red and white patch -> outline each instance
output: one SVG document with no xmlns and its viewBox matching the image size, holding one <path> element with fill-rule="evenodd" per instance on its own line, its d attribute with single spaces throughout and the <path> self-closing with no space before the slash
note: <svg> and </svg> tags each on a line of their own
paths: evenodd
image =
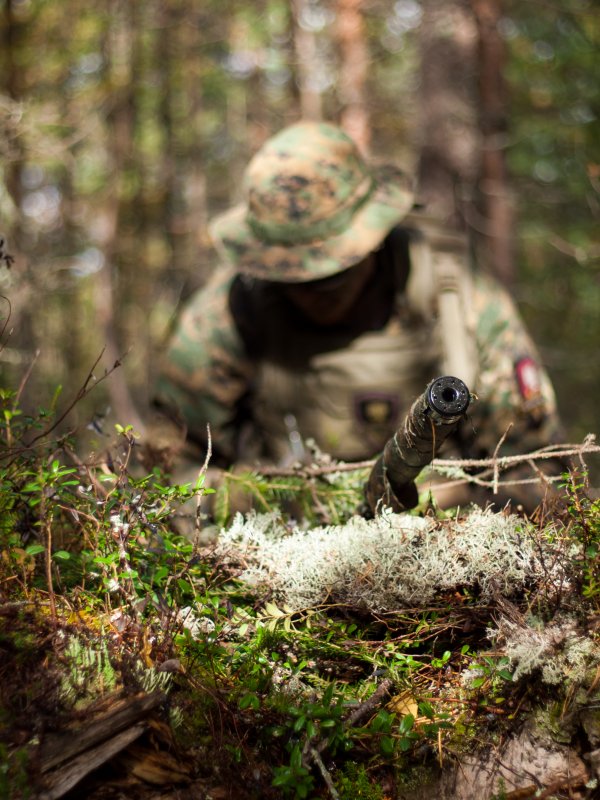
<svg viewBox="0 0 600 800">
<path fill-rule="evenodd" d="M 542 387 L 540 370 L 537 364 L 531 357 L 527 356 L 520 359 L 515 365 L 515 371 L 520 395 L 525 403 L 529 404 L 533 400 L 541 398 L 541 391 Z"/>
<path fill-rule="evenodd" d="M 545 399 L 542 390 L 542 380 L 541 371 L 535 360 L 528 356 L 522 358 L 515 363 L 515 373 L 519 391 L 522 402 L 522 411 L 529 419 L 531 423 L 537 426 L 541 423 L 546 414 L 546 408 Z"/>
</svg>

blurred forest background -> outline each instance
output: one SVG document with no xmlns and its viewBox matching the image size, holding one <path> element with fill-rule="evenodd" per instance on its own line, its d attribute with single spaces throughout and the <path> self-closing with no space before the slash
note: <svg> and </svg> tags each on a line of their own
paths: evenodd
<svg viewBox="0 0 600 800">
<path fill-rule="evenodd" d="M 157 356 L 178 307 L 205 279 L 214 262 L 207 234 L 207 219 L 239 199 L 241 173 L 250 156 L 270 134 L 301 117 L 339 121 L 374 158 L 399 162 L 419 176 L 420 198 L 452 224 L 471 229 L 488 264 L 511 289 L 540 347 L 555 384 L 570 441 L 599 432 L 600 340 L 600 130 L 599 9 L 595 0 L 158 0 L 88 2 L 84 0 L 0 0 L 0 233 L 14 262 L 0 265 L 1 385 L 22 391 L 26 408 L 48 407 L 60 385 L 59 408 L 75 394 L 103 350 L 97 376 L 127 353 L 122 365 L 74 410 L 81 427 L 110 407 L 121 423 L 139 423 L 148 403 Z"/>
</svg>

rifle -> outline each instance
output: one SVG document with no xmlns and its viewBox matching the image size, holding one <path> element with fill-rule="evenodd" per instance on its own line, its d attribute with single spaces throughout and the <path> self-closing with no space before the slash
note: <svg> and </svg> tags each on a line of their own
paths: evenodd
<svg viewBox="0 0 600 800">
<path fill-rule="evenodd" d="M 453 376 L 442 376 L 430 382 L 423 393 L 414 401 L 403 423 L 387 442 L 381 455 L 377 460 L 371 472 L 365 488 L 366 502 L 373 515 L 380 504 L 389 507 L 396 512 L 414 508 L 418 503 L 418 492 L 414 481 L 423 468 L 431 462 L 448 436 L 454 432 L 465 415 L 471 401 L 471 394 L 463 381 Z"/>
</svg>

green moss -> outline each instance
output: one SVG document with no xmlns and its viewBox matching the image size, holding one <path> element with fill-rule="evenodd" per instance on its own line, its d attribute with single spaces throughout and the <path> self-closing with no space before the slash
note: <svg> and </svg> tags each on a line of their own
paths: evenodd
<svg viewBox="0 0 600 800">
<path fill-rule="evenodd" d="M 353 800 L 356 798 L 361 798 L 361 800 L 384 800 L 384 793 L 380 785 L 371 779 L 365 766 L 352 761 L 350 761 L 343 766 L 336 777 L 336 786 L 341 800 Z"/>
<path fill-rule="evenodd" d="M 439 778 L 439 770 L 437 765 L 433 762 L 418 764 L 412 764 L 407 760 L 396 775 L 398 790 L 398 800 L 409 800 L 414 792 L 433 784 Z"/>
<path fill-rule="evenodd" d="M 28 774 L 28 767 L 29 757 L 26 748 L 21 748 L 10 751 L 4 744 L 0 743 L 0 800 L 7 800 L 10 798 L 18 798 L 25 800 L 31 796 L 31 791 Z"/>
</svg>

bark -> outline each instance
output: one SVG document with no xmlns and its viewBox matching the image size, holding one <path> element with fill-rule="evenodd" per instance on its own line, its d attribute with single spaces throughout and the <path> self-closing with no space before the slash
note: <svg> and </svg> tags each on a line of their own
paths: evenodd
<svg viewBox="0 0 600 800">
<path fill-rule="evenodd" d="M 307 29 L 303 24 L 303 15 L 308 5 L 307 0 L 291 0 L 293 23 L 293 34 L 295 51 L 297 62 L 297 79 L 301 117 L 310 120 L 321 120 L 323 115 L 323 106 L 322 95 L 315 83 L 314 79 L 319 67 L 316 38 L 313 32 Z"/>
<path fill-rule="evenodd" d="M 135 114 L 130 60 L 133 31 L 131 8 L 116 0 L 107 39 L 106 47 L 113 90 L 113 108 L 107 119 L 106 142 L 107 153 L 110 165 L 110 175 L 103 201 L 99 207 L 95 221 L 96 239 L 104 254 L 105 264 L 96 274 L 95 291 L 96 318 L 99 325 L 105 350 L 105 359 L 109 367 L 122 359 L 124 353 L 119 341 L 116 325 L 115 295 L 117 291 L 114 280 L 118 274 L 119 254 L 119 227 L 123 206 L 124 172 L 132 153 Z M 144 432 L 140 416 L 132 397 L 123 370 L 116 370 L 107 385 L 113 410 L 121 424 L 131 424 L 139 433 Z"/>
<path fill-rule="evenodd" d="M 507 95 L 503 72 L 506 61 L 506 48 L 498 30 L 498 24 L 502 16 L 502 0 L 471 0 L 478 31 L 479 95 L 480 127 L 482 136 L 481 167 L 479 183 L 480 211 L 483 222 L 483 245 L 489 254 L 491 269 L 507 287 L 514 283 L 515 275 L 514 242 L 514 210 L 507 172 L 505 153 L 508 125 Z"/>
<path fill-rule="evenodd" d="M 93 772 L 102 766 L 110 776 L 110 767 L 120 759 L 126 767 L 130 775 L 154 785 L 170 784 L 189 780 L 189 768 L 172 754 L 173 743 L 169 728 L 161 723 L 157 711 L 166 698 L 162 693 L 140 694 L 131 697 L 109 696 L 98 710 L 90 709 L 85 720 L 70 726 L 59 733 L 51 733 L 42 738 L 38 756 L 40 793 L 36 796 L 51 800 L 58 800 L 71 791 Z M 147 730 L 155 734 L 155 747 L 136 743 Z"/>
<path fill-rule="evenodd" d="M 366 90 L 369 65 L 369 58 L 364 21 L 361 10 L 363 0 L 337 0 L 336 27 L 335 31 L 340 55 L 339 80 L 338 95 L 342 106 L 340 124 L 353 139 L 364 154 L 368 154 L 371 136 Z"/>
<path fill-rule="evenodd" d="M 471 203 L 479 159 L 479 137 L 476 108 L 476 58 L 477 32 L 470 9 L 464 0 L 452 0 L 442 3 L 437 0 L 424 0 L 420 42 L 421 56 L 421 106 L 419 132 L 420 155 L 419 172 L 420 200 L 424 202 L 428 210 L 454 227 L 464 228 L 464 219 Z"/>
<path fill-rule="evenodd" d="M 25 90 L 24 70 L 19 64 L 19 51 L 25 40 L 25 23 L 19 20 L 15 12 L 16 3 L 12 0 L 7 0 L 4 4 L 4 10 L 1 29 L 0 48 L 1 57 L 0 64 L 0 78 L 2 89 L 11 100 L 20 101 L 23 97 Z M 21 174 L 24 162 L 24 156 L 19 138 L 15 137 L 12 148 L 11 157 L 4 170 L 4 181 L 16 210 L 20 209 L 22 194 Z M 15 245 L 22 246 L 19 219 L 18 213 L 11 234 Z"/>
</svg>

